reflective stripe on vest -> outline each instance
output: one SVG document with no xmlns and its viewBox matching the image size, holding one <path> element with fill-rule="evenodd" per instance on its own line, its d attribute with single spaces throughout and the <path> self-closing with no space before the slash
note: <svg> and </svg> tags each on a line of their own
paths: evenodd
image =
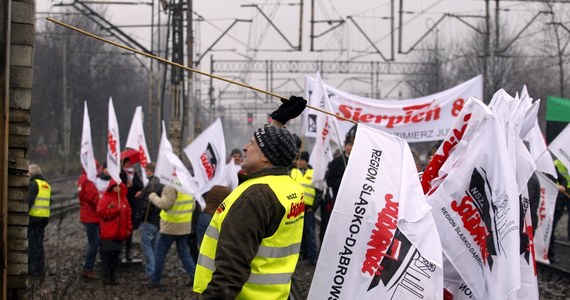
<svg viewBox="0 0 570 300">
<path fill-rule="evenodd" d="M 206 231 L 201 246 L 195 274 L 194 289 L 198 294 L 205 290 L 212 278 L 212 274 L 215 270 L 215 256 L 220 232 L 223 228 L 223 222 L 232 205 L 246 189 L 255 184 L 267 184 L 275 194 L 286 211 L 277 230 L 274 235 L 263 239 L 255 256 L 250 264 L 251 274 L 236 299 L 287 299 L 290 288 L 290 281 L 295 269 L 299 255 L 303 226 L 304 210 L 302 210 L 304 197 L 302 187 L 289 176 L 285 175 L 278 176 L 267 176 L 251 179 L 238 186 L 224 201 L 220 206 L 225 208 L 215 213 L 209 226 Z"/>
<path fill-rule="evenodd" d="M 50 185 L 46 181 L 39 179 L 34 179 L 38 187 L 38 194 L 37 194 L 32 207 L 30 208 L 29 215 L 34 217 L 38 217 L 49 218 L 50 216 L 50 209 L 51 189 Z"/>
<path fill-rule="evenodd" d="M 299 170 L 299 169 L 295 168 L 291 170 L 291 177 L 296 181 L 301 184 L 303 188 L 305 197 L 305 205 L 313 206 L 316 193 L 314 185 L 312 184 L 313 174 L 313 169 L 307 169 L 304 174 Z"/>
<path fill-rule="evenodd" d="M 187 223 L 191 222 L 193 212 L 195 208 L 195 200 L 193 196 L 179 192 L 178 192 L 176 200 L 174 204 L 170 209 L 166 210 L 162 210 L 160 214 L 161 219 L 167 222 L 172 223 Z"/>
</svg>

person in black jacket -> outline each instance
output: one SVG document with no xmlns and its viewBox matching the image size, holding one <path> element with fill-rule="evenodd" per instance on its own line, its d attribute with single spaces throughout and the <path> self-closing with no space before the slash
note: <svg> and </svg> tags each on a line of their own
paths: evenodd
<svg viewBox="0 0 570 300">
<path fill-rule="evenodd" d="M 345 136 L 345 138 L 342 155 L 335 158 L 328 164 L 326 173 L 325 174 L 325 180 L 327 187 L 324 197 L 324 201 L 321 202 L 321 215 L 320 238 L 321 242 L 323 241 L 324 237 L 331 213 L 333 209 L 336 198 L 349 157 L 353 146 L 356 133 L 357 125 L 354 125 Z"/>
<path fill-rule="evenodd" d="M 146 164 L 145 173 L 149 181 L 148 182 L 147 186 L 136 194 L 136 198 L 140 201 L 135 212 L 135 220 L 141 220 L 140 230 L 141 228 L 141 249 L 145 258 L 145 276 L 149 278 L 154 268 L 155 262 L 155 251 L 158 239 L 160 222 L 160 214 L 161 210 L 149 200 L 149 195 L 153 192 L 160 196 L 164 185 L 161 184 L 159 179 L 154 174 L 156 166 L 153 162 Z"/>
<path fill-rule="evenodd" d="M 568 183 L 565 175 L 561 172 L 560 167 L 556 167 L 557 177 L 556 179 L 551 177 L 552 176 L 546 175 L 553 181 L 557 182 L 559 191 L 557 197 L 553 219 L 552 231 L 549 246 L 548 255 L 549 259 L 552 263 L 556 263 L 555 252 L 555 242 L 554 244 L 556 228 L 564 212 L 566 206 L 570 206 L 570 198 L 566 196 Z M 570 224 L 566 225 L 570 227 Z"/>
<path fill-rule="evenodd" d="M 129 158 L 125 158 L 122 163 L 122 168 L 120 173 L 121 181 L 126 185 L 128 189 L 127 194 L 127 199 L 133 213 L 131 215 L 131 220 L 133 228 L 133 231 L 138 229 L 141 220 L 136 218 L 137 205 L 137 201 L 136 194 L 145 187 L 137 172 L 132 166 L 131 162 Z M 125 245 L 125 257 L 126 261 L 132 261 L 132 255 L 131 251 L 132 245 L 132 233 L 131 236 L 126 240 Z"/>
<path fill-rule="evenodd" d="M 51 199 L 51 187 L 43 178 L 40 166 L 35 164 L 30 164 L 28 174 L 30 178 L 28 198 L 29 206 L 28 246 L 28 274 L 31 276 L 43 276 L 45 273 L 45 264 L 44 239 L 45 227 L 48 225 L 50 213 Z"/>
</svg>

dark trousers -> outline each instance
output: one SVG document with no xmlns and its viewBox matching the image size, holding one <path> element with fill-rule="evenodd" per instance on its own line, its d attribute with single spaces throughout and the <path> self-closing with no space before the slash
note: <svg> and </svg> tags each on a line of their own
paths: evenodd
<svg viewBox="0 0 570 300">
<path fill-rule="evenodd" d="M 102 250 L 101 254 L 102 265 L 103 264 L 101 277 L 104 283 L 109 284 L 116 284 L 117 282 L 116 271 L 120 263 L 120 250 Z"/>
<path fill-rule="evenodd" d="M 150 277 L 152 284 L 160 284 L 162 273 L 167 255 L 172 244 L 176 242 L 176 247 L 178 255 L 183 265 L 184 270 L 186 271 L 189 277 L 193 280 L 196 267 L 196 265 L 190 253 L 188 246 L 188 235 L 170 235 L 161 233 L 159 236 L 155 254 L 155 267 Z"/>
<path fill-rule="evenodd" d="M 553 229 L 550 240 L 549 247 L 548 256 L 552 259 L 555 255 L 555 244 L 554 242 L 555 238 L 555 234 L 556 228 L 565 210 L 570 213 L 570 199 L 564 196 L 559 194 L 556 201 L 554 214 L 553 221 Z M 566 225 L 567 227 L 569 238 L 570 240 L 570 220 Z"/>
<path fill-rule="evenodd" d="M 315 231 L 315 217 L 314 213 L 313 208 L 305 209 L 304 221 L 303 234 L 301 247 L 301 251 L 304 257 L 314 264 L 317 260 L 317 249 Z"/>
<path fill-rule="evenodd" d="M 126 239 L 125 244 L 125 259 L 127 260 L 131 260 L 132 258 L 132 252 L 131 254 L 132 248 L 132 234 Z"/>
<path fill-rule="evenodd" d="M 570 214 L 570 199 L 566 197 L 563 195 L 559 195 L 556 202 L 554 215 L 553 222 L 553 230 L 555 230 L 558 223 L 562 216 L 564 212 L 564 211 L 568 211 Z M 570 240 L 570 222 L 567 222 L 566 226 L 567 226 L 568 237 Z"/>
<path fill-rule="evenodd" d="M 328 202 L 322 202 L 320 206 L 321 221 L 320 228 L 319 236 L 321 245 L 322 247 L 322 242 L 323 242 L 327 227 L 329 222 L 330 216 L 332 212 L 333 202 L 329 200 Z"/>
<path fill-rule="evenodd" d="M 83 223 L 86 231 L 87 241 L 88 239 L 87 247 L 85 253 L 85 262 L 83 268 L 84 271 L 93 271 L 95 265 L 96 257 L 99 247 L 99 242 L 100 244 L 99 237 L 99 223 Z"/>
<path fill-rule="evenodd" d="M 30 217 L 30 220 L 28 230 L 28 274 L 34 276 L 39 276 L 45 274 L 45 264 L 44 239 L 45 227 L 47 226 L 49 219 L 47 218 L 42 218 Z"/>
</svg>

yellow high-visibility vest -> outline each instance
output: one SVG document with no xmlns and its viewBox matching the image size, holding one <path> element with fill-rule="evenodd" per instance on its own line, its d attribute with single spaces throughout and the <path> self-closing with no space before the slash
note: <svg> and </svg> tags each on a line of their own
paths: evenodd
<svg viewBox="0 0 570 300">
<path fill-rule="evenodd" d="M 305 200 L 305 205 L 313 206 L 316 195 L 316 191 L 314 185 L 312 184 L 313 174 L 313 169 L 307 169 L 304 175 L 299 169 L 295 168 L 291 170 L 291 177 L 296 181 L 302 186 L 304 190 Z"/>
<path fill-rule="evenodd" d="M 248 180 L 237 187 L 219 206 L 225 208 L 215 213 L 203 239 L 197 264 L 194 282 L 194 291 L 202 293 L 207 287 L 215 270 L 216 252 L 219 234 L 223 229 L 223 222 L 234 203 L 245 190 L 255 184 L 267 184 L 275 194 L 286 211 L 276 232 L 271 236 L 263 239 L 257 252 L 250 264 L 251 272 L 247 281 L 236 299 L 287 299 L 289 294 L 291 279 L 298 261 L 303 229 L 304 207 L 304 199 L 302 187 L 288 175 L 271 175 Z"/>
<path fill-rule="evenodd" d="M 50 207 L 51 191 L 51 187 L 46 181 L 39 179 L 34 179 L 38 187 L 38 194 L 37 194 L 33 204 L 29 211 L 29 215 L 35 217 L 50 218 Z"/>
<path fill-rule="evenodd" d="M 570 175 L 568 169 L 560 160 L 556 159 L 554 162 L 555 166 L 558 170 L 565 178 L 567 182 L 567 184 L 566 188 L 569 189 L 570 187 Z"/>
<path fill-rule="evenodd" d="M 160 214 L 161 219 L 170 223 L 187 223 L 191 222 L 193 213 L 195 208 L 195 201 L 194 196 L 178 192 L 174 205 L 167 210 L 162 210 Z"/>
</svg>

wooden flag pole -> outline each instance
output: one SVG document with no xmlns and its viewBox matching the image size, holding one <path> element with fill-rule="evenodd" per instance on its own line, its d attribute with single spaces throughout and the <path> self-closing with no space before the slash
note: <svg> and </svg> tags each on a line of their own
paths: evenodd
<svg viewBox="0 0 570 300">
<path fill-rule="evenodd" d="M 206 76 L 229 83 L 250 89 L 262 93 L 281 99 L 288 100 L 288 98 L 280 95 L 239 82 L 205 72 L 180 64 L 155 55 L 138 50 L 127 46 L 101 37 L 63 22 L 49 17 L 46 17 L 47 20 L 56 24 L 72 30 L 87 36 L 106 43 L 123 49 L 129 51 L 172 65 L 186 70 L 195 73 Z M 332 113 L 317 107 L 307 105 L 307 107 L 342 120 L 357 124 L 357 122 Z"/>
</svg>

